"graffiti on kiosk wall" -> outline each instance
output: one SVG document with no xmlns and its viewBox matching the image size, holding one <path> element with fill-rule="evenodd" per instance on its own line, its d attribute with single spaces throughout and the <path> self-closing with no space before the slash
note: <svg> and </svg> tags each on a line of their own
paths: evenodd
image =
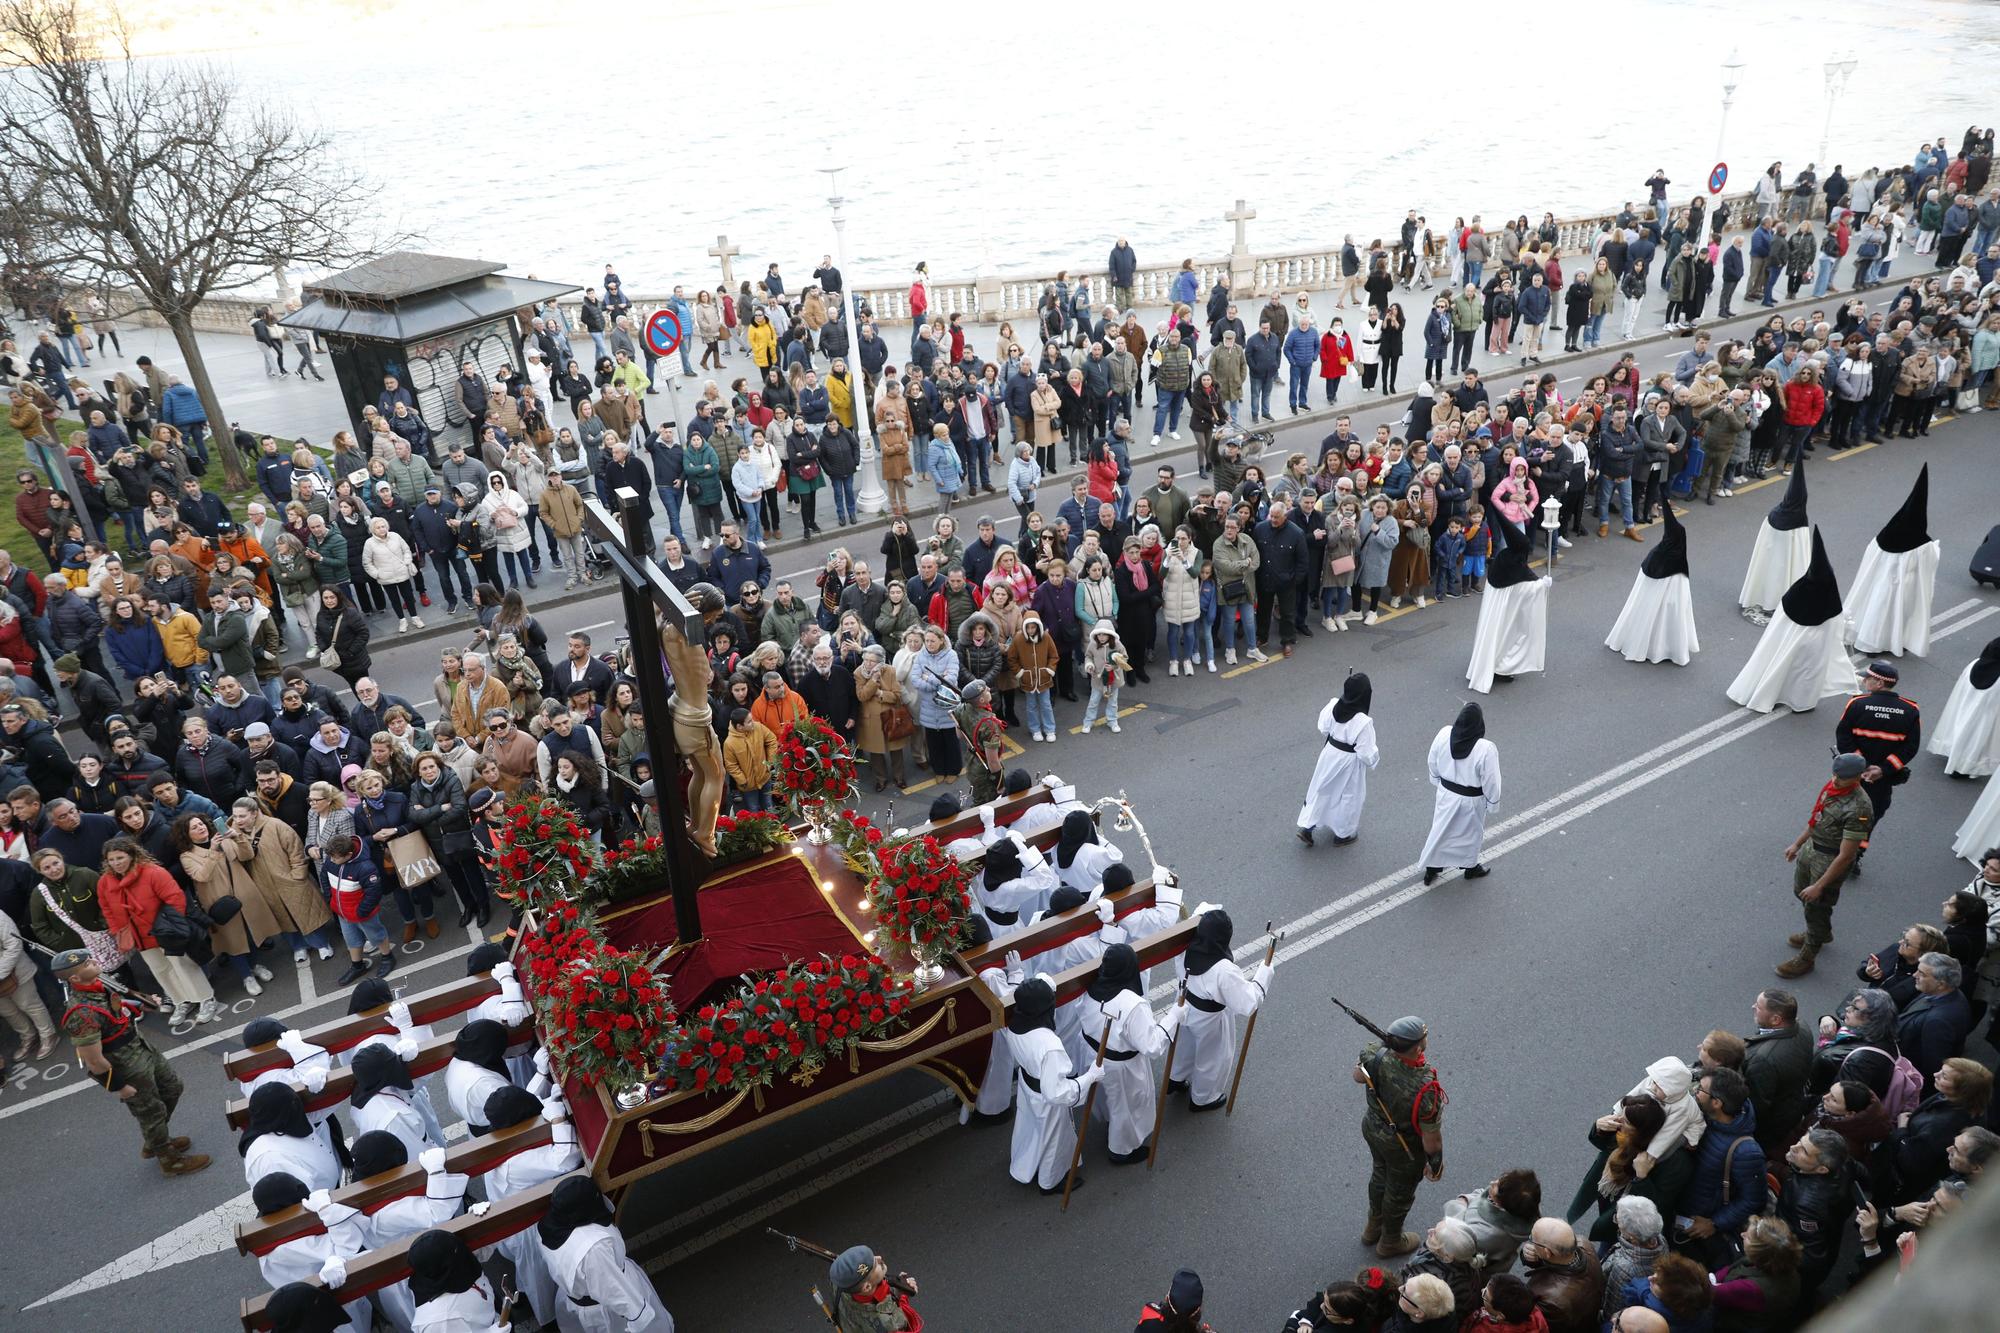
<svg viewBox="0 0 2000 1333">
<path fill-rule="evenodd" d="M 472 361 L 488 381 L 503 367 L 511 367 L 513 340 L 506 321 L 495 322 L 407 345 L 408 361 L 403 379 L 417 399 L 418 412 L 433 430 L 466 425 L 468 420 L 459 402 L 456 384 L 464 364 Z"/>
</svg>

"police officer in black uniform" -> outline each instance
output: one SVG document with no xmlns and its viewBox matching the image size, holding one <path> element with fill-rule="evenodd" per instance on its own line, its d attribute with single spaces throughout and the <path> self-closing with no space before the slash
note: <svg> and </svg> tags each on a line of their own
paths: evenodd
<svg viewBox="0 0 2000 1333">
<path fill-rule="evenodd" d="M 1896 664 L 1886 659 L 1871 661 L 1862 680 L 1863 692 L 1849 698 L 1836 727 L 1836 750 L 1841 753 L 1860 753 L 1868 764 L 1860 782 L 1873 803 L 1875 829 L 1888 812 L 1894 788 L 1907 781 L 1920 747 L 1921 726 L 1919 706 L 1897 692 L 1900 673 Z M 1864 853 L 1868 845 L 1865 839 L 1860 847 Z"/>
</svg>

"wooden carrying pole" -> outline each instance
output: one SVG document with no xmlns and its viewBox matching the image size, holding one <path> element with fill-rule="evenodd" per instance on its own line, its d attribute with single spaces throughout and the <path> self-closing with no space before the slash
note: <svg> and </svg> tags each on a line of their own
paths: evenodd
<svg viewBox="0 0 2000 1333">
<path fill-rule="evenodd" d="M 1066 1212 L 1083 1151 L 1084 1137 L 1088 1130 L 1092 1111 L 1101 1079 L 1087 1090 L 1080 1123 L 1077 1131 L 1071 1159 L 1066 1176 L 1060 1211 Z M 1093 1068 L 1102 1071 L 1104 1064 L 1113 1020 L 1107 1016 Z"/>
<path fill-rule="evenodd" d="M 1253 1013 L 1247 1025 L 1233 1076 L 1224 1116 L 1232 1115 L 1249 1049 L 1262 1008 L 1261 1002 L 1258 1009 Z M 1274 958 L 1276 947 L 1282 936 L 1273 934 L 1269 943 L 1265 962 L 1268 967 Z M 1270 934 L 1274 923 L 1267 920 L 1266 933 Z"/>
<path fill-rule="evenodd" d="M 1154 1168 L 1164 1120 L 1164 1114 L 1171 1077 L 1171 1071 L 1181 1023 L 1177 1021 L 1175 1028 L 1171 1034 L 1162 1073 L 1162 1083 L 1156 1102 L 1156 1115 L 1150 1143 L 1147 1162 L 1149 1171 Z M 1182 1011 L 1179 1018 L 1184 1019 L 1186 999 L 1186 984 L 1184 978 L 1180 984 L 1176 1008 Z"/>
</svg>

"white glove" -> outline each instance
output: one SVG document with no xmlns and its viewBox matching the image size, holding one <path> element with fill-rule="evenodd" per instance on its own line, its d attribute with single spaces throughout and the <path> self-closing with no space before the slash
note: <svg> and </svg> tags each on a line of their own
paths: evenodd
<svg viewBox="0 0 2000 1333">
<path fill-rule="evenodd" d="M 437 1147 L 424 1149 L 418 1156 L 418 1164 L 428 1174 L 436 1174 L 444 1170 L 446 1158 L 445 1149 Z"/>
<path fill-rule="evenodd" d="M 1184 1005 L 1176 1004 L 1169 1007 L 1165 1014 L 1157 1020 L 1162 1028 L 1168 1033 L 1170 1037 L 1174 1034 L 1181 1022 Z"/>
<path fill-rule="evenodd" d="M 306 1040 L 301 1030 L 289 1029 L 282 1032 L 276 1043 L 279 1048 L 296 1057 L 297 1048 L 306 1048 L 309 1052 L 316 1049 Z"/>
<path fill-rule="evenodd" d="M 324 1063 L 316 1063 L 296 1071 L 299 1082 L 309 1093 L 316 1094 L 323 1091 L 329 1072 Z"/>
<path fill-rule="evenodd" d="M 398 1056 L 407 1063 L 416 1059 L 420 1050 L 419 1044 L 409 1037 L 401 1037 L 393 1044 L 393 1048 Z"/>
<path fill-rule="evenodd" d="M 1087 1090 L 1102 1080 L 1106 1074 L 1103 1066 L 1093 1065 L 1076 1076 L 1076 1080 L 1081 1088 Z"/>
<path fill-rule="evenodd" d="M 550 1057 L 547 1047 L 539 1046 L 535 1049 L 532 1059 L 533 1066 L 537 1072 L 546 1075 L 551 1071 Z"/>
<path fill-rule="evenodd" d="M 1097 918 L 1103 925 L 1109 925 L 1114 922 L 1116 915 L 1114 904 L 1109 899 L 1099 898 L 1096 903 L 1095 908 Z"/>
<path fill-rule="evenodd" d="M 319 1277 L 323 1285 L 330 1289 L 338 1288 L 344 1285 L 347 1279 L 347 1270 L 344 1262 L 340 1256 L 330 1256 L 322 1265 L 319 1272 Z"/>
<path fill-rule="evenodd" d="M 1274 976 L 1274 968 L 1272 964 L 1264 963 L 1259 965 L 1250 978 L 1253 983 L 1261 987 L 1267 994 Z"/>
<path fill-rule="evenodd" d="M 492 967 L 490 975 L 497 982 L 514 979 L 516 975 L 515 968 L 511 961 L 503 961 Z"/>
<path fill-rule="evenodd" d="M 406 1030 L 416 1025 L 409 1004 L 399 999 L 392 1002 L 388 1012 L 389 1019 L 394 1026 L 400 1030 Z"/>
<path fill-rule="evenodd" d="M 980 807 L 979 811 L 982 827 L 990 833 L 995 827 L 995 811 L 992 805 L 985 805 Z"/>
<path fill-rule="evenodd" d="M 552 1125 L 564 1120 L 569 1112 L 564 1100 L 553 1097 L 542 1101 L 541 1106 L 541 1116 L 544 1121 Z"/>
<path fill-rule="evenodd" d="M 1218 909 L 1220 905 L 1205 901 L 1193 908 L 1189 915 L 1193 917 L 1199 917 L 1209 911 Z"/>
<path fill-rule="evenodd" d="M 319 1189 L 310 1192 L 304 1202 L 304 1206 L 315 1213 L 322 1211 L 332 1203 L 330 1192 L 324 1189 Z"/>
<path fill-rule="evenodd" d="M 491 1202 L 482 1200 L 469 1204 L 466 1209 L 467 1214 L 477 1217 L 483 1217 L 491 1209 Z"/>
<path fill-rule="evenodd" d="M 1063 780 L 1052 772 L 1043 774 L 1042 784 L 1051 791 L 1052 796 L 1056 802 L 1060 802 L 1061 797 L 1054 794 L 1063 786 Z"/>
</svg>

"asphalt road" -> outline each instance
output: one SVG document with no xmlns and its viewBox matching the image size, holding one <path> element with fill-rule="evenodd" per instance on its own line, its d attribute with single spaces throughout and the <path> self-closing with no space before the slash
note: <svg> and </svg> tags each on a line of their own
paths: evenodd
<svg viewBox="0 0 2000 1333">
<path fill-rule="evenodd" d="M 1211 1317 L 1227 1329 L 1269 1325 L 1308 1289 L 1358 1268 L 1367 1156 L 1354 1129 L 1362 1106 L 1345 1070 L 1363 1036 L 1325 1001 L 1330 990 L 1382 1021 L 1413 1010 L 1428 1018 L 1448 1094 L 1446 1179 L 1420 1191 L 1414 1224 L 1511 1165 L 1537 1168 L 1553 1209 L 1590 1160 L 1582 1133 L 1654 1057 L 1689 1052 L 1711 1026 L 1742 1027 L 1797 917 L 1782 856 L 1823 777 L 1836 700 L 1805 716 L 1742 714 L 1722 694 L 1757 639 L 1733 600 L 1758 522 L 1779 493 L 1768 485 L 1688 516 L 1700 654 L 1689 667 L 1629 665 L 1601 646 L 1644 551 L 1621 539 L 1580 541 L 1554 575 L 1547 673 L 1501 686 L 1484 704 L 1507 778 L 1488 848 L 1493 877 L 1422 888 L 1413 864 L 1429 820 L 1423 751 L 1459 708 L 1476 606 L 1470 599 L 1388 616 L 1373 630 L 1314 636 L 1292 660 L 1127 690 L 1124 735 L 1069 736 L 1029 757 L 1093 794 L 1125 787 L 1191 895 L 1230 907 L 1246 951 L 1265 918 L 1294 924 L 1243 1086 L 1242 1119 L 1171 1114 L 1156 1173 L 1109 1168 L 1096 1138 L 1069 1214 L 1005 1178 L 1005 1130 L 959 1130 L 930 1080 L 910 1075 L 737 1143 L 640 1191 L 626 1214 L 627 1232 L 684 1329 L 813 1328 L 806 1290 L 824 1271 L 760 1237 L 766 1221 L 836 1248 L 864 1240 L 922 1279 L 926 1315 L 942 1329 L 1118 1328 L 1184 1263 L 1205 1274 Z M 15 1243 L 0 1253 L 1 1324 L 25 1328 L 134 1326 L 224 1328 L 260 1278 L 226 1239 L 245 1207 L 241 1170 L 219 1112 L 234 1026 L 165 1042 L 188 1087 L 176 1128 L 218 1159 L 203 1175 L 166 1181 L 140 1159 L 130 1118 L 57 1059 L 15 1074 L 0 1097 L 0 1191 L 38 1207 L 16 1210 Z M 1927 442 L 1896 442 L 1815 465 L 1811 505 L 1844 582 L 1923 460 L 1933 467 L 1931 531 L 1945 542 L 1936 601 L 1942 633 L 1927 660 L 1904 659 L 1904 690 L 1935 716 L 1962 666 L 2000 627 L 2000 596 L 1971 585 L 1964 562 L 1991 522 L 1993 416 L 1942 423 Z M 1799 987 L 1808 1016 L 1831 1009 L 1857 960 L 1936 908 L 1969 875 L 1948 844 L 1977 791 L 1923 759 L 1875 843 L 1866 877 L 1845 896 L 1822 970 Z M 1307 851 L 1291 838 L 1291 819 L 1316 755 L 1311 719 L 1351 666 L 1371 673 L 1382 754 L 1358 844 Z M 275 1013 L 309 1023 L 339 1011 L 335 962 L 313 966 L 309 992 L 290 968 L 232 1022 Z M 424 702 L 438 643 L 381 639 L 375 662 L 385 689 Z M 396 980 L 420 989 L 454 976 L 464 943 L 448 935 L 406 961 Z M 615 598 L 597 598 L 549 615 L 550 631 L 620 623 Z M 1281 432 L 1277 453 L 1316 442 L 1323 426 Z M 1639 348 L 1648 372 L 1685 346 L 1669 341 Z M 824 546 L 778 565 L 781 573 L 818 563 Z M 1558 369 L 1567 378 L 1610 362 L 1610 355 Z"/>
</svg>

